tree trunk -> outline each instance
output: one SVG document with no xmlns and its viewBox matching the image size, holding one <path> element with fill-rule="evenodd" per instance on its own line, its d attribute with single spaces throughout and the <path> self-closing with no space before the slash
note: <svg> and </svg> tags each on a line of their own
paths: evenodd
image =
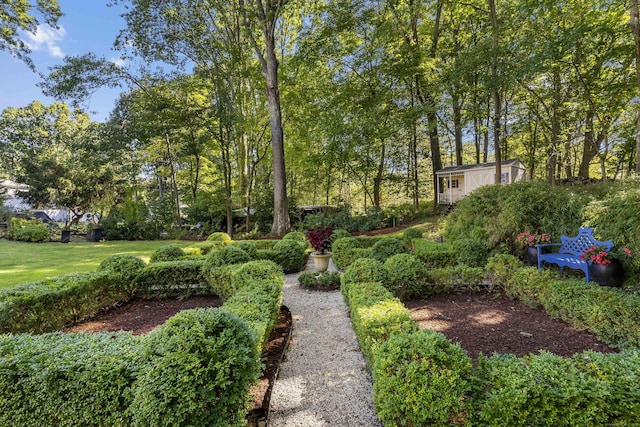
<svg viewBox="0 0 640 427">
<path fill-rule="evenodd" d="M 493 34 L 492 53 L 492 77 L 491 86 L 492 96 L 494 103 L 493 127 L 495 159 L 496 163 L 495 170 L 495 184 L 500 185 L 502 176 L 501 169 L 501 163 L 502 161 L 500 143 L 501 99 L 498 86 L 498 55 L 499 39 L 497 13 L 495 4 L 495 0 L 489 0 L 489 5 L 492 30 Z"/>
<path fill-rule="evenodd" d="M 584 142 L 583 149 L 583 154 L 579 170 L 579 177 L 587 179 L 590 178 L 590 163 L 595 157 L 598 151 L 595 139 L 594 128 L 594 116 L 595 114 L 593 106 L 590 105 L 588 109 L 585 124 Z"/>
<path fill-rule="evenodd" d="M 456 165 L 463 165 L 462 148 L 462 126 L 461 109 L 460 100 L 457 92 L 457 88 L 453 87 L 451 96 L 452 100 L 453 113 L 454 129 L 455 144 L 456 160 Z"/>
<path fill-rule="evenodd" d="M 635 46 L 636 79 L 638 88 L 640 89 L 640 24 L 639 19 L 640 13 L 639 11 L 638 0 L 631 0 L 630 14 L 631 25 Z M 638 107 L 635 137 L 636 145 L 636 165 L 635 170 L 636 174 L 640 174 L 640 103 L 636 108 Z"/>
<path fill-rule="evenodd" d="M 373 203 L 375 207 L 380 207 L 381 203 L 381 188 L 384 171 L 385 160 L 386 152 L 386 145 L 382 141 L 380 158 L 378 166 L 376 175 L 374 179 L 373 199 Z"/>
<path fill-rule="evenodd" d="M 266 81 L 266 94 L 269 110 L 269 117 L 272 139 L 271 143 L 273 163 L 274 213 L 271 235 L 279 238 L 290 230 L 290 221 L 288 209 L 284 147 L 284 137 L 283 133 L 278 76 L 278 68 L 279 64 L 275 50 L 275 31 L 282 7 L 285 1 L 276 1 L 274 5 L 270 0 L 254 2 L 250 1 L 251 11 L 246 10 L 244 0 L 238 0 L 243 15 L 245 26 L 249 32 L 254 49 L 262 67 L 262 73 Z M 264 42 L 264 50 L 253 36 L 251 23 L 249 19 L 249 14 L 257 18 L 263 34 Z"/>
</svg>

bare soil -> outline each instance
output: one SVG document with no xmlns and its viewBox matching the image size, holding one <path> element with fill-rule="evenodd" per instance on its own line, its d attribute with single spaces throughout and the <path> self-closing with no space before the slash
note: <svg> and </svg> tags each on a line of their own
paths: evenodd
<svg viewBox="0 0 640 427">
<path fill-rule="evenodd" d="M 135 335 L 146 334 L 182 310 L 197 308 L 210 308 L 222 306 L 222 301 L 216 297 L 193 297 L 185 300 L 136 300 L 107 310 L 93 318 L 69 328 L 65 332 L 83 332 L 90 333 L 108 331 L 130 331 Z M 250 390 L 253 400 L 253 408 L 247 416 L 247 426 L 260 426 L 265 425 L 268 414 L 271 391 L 277 375 L 290 335 L 292 327 L 292 317 L 287 307 L 282 306 L 279 315 L 278 321 L 272 332 L 268 343 L 262 354 L 262 361 L 264 365 L 262 376 L 259 380 Z"/>
<path fill-rule="evenodd" d="M 413 300 L 405 303 L 411 314 L 412 319 L 418 323 L 421 329 L 429 329 L 443 333 L 448 339 L 461 345 L 475 362 L 480 353 L 490 357 L 493 353 L 509 353 L 521 356 L 545 350 L 564 357 L 568 357 L 586 350 L 593 350 L 604 353 L 616 352 L 587 331 L 577 329 L 562 321 L 550 318 L 544 310 L 532 308 L 517 300 L 501 295 L 483 292 L 472 294 L 452 294 L 435 296 L 425 300 Z"/>
</svg>

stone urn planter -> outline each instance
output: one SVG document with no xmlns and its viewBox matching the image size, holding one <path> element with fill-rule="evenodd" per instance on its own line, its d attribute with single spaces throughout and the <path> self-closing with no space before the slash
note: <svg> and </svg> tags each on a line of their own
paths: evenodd
<svg viewBox="0 0 640 427">
<path fill-rule="evenodd" d="M 329 265 L 329 261 L 331 256 L 330 250 L 331 246 L 331 237 L 334 229 L 330 226 L 328 227 L 318 227 L 307 230 L 305 233 L 306 238 L 309 242 L 314 250 L 310 255 L 314 262 L 317 272 L 323 272 L 327 270 Z"/>
<path fill-rule="evenodd" d="M 316 272 L 324 272 L 328 269 L 331 257 L 331 253 L 324 253 L 324 254 L 316 252 L 312 252 L 310 255 L 314 262 Z"/>
</svg>

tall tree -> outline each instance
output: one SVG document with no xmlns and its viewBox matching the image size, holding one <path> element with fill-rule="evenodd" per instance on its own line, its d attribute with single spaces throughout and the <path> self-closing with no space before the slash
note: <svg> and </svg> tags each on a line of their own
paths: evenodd
<svg viewBox="0 0 640 427">
<path fill-rule="evenodd" d="M 288 210 L 284 148 L 284 135 L 283 131 L 278 70 L 279 63 L 276 53 L 276 33 L 286 0 L 239 0 L 240 7 L 248 33 L 256 55 L 259 60 L 266 83 L 266 94 L 269 107 L 269 118 L 271 130 L 272 158 L 273 156 L 274 217 L 271 233 L 276 236 L 283 236 L 290 228 L 290 220 Z M 255 35 L 255 26 L 261 30 L 262 38 L 259 42 Z"/>
<path fill-rule="evenodd" d="M 14 0 L 0 2 L 0 50 L 8 50 L 10 54 L 22 60 L 32 69 L 34 69 L 34 65 L 29 56 L 30 52 L 29 46 L 20 37 L 19 31 L 24 31 L 36 33 L 41 22 L 53 28 L 58 28 L 58 21 L 62 14 L 57 0 L 39 0 L 34 4 L 27 0 Z"/>
</svg>

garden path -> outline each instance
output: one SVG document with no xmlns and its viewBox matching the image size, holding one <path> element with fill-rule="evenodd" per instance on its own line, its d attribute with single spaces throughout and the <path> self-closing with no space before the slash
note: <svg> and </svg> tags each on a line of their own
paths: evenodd
<svg viewBox="0 0 640 427">
<path fill-rule="evenodd" d="M 299 273 L 285 275 L 283 302 L 291 311 L 293 319 L 293 330 L 290 344 L 271 395 L 269 422 L 269 427 L 347 427 L 366 426 L 370 427 L 383 426 L 374 411 L 371 377 L 367 369 L 348 315 L 348 310 L 339 291 L 309 291 L 296 284 Z M 313 261 L 309 262 L 304 271 L 314 271 Z M 331 261 L 330 270 L 336 270 L 335 265 Z"/>
</svg>

